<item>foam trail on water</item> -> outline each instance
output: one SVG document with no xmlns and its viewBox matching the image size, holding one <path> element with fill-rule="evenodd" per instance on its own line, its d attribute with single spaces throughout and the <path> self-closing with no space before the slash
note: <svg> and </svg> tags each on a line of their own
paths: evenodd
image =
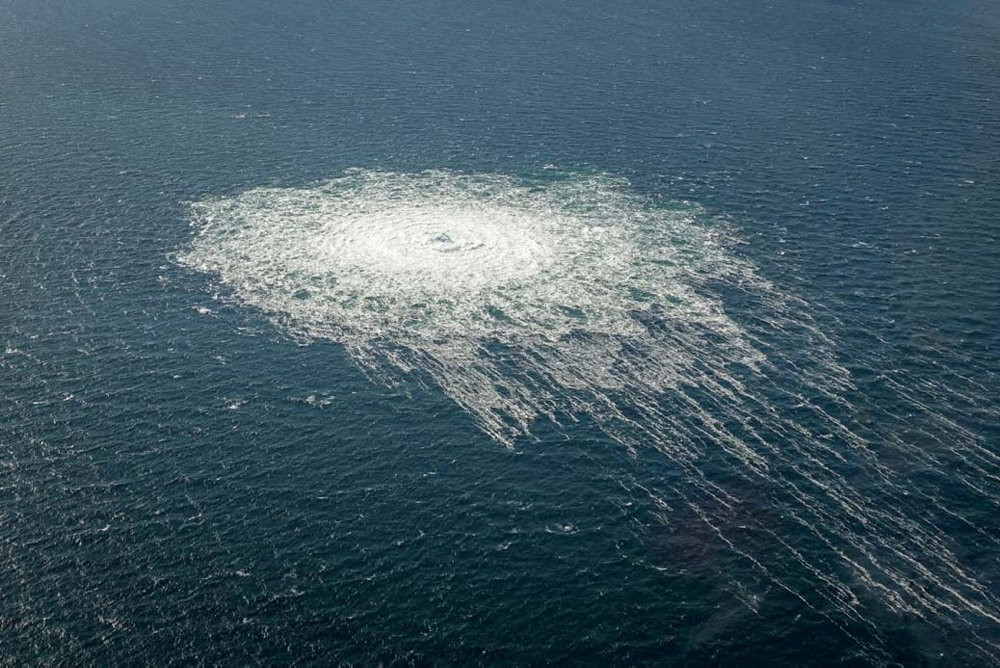
<svg viewBox="0 0 1000 668">
<path fill-rule="evenodd" d="M 214 275 L 237 302 L 259 308 L 297 337 L 342 343 L 362 368 L 390 382 L 404 374 L 430 379 L 498 441 L 512 448 L 540 417 L 557 421 L 587 414 L 611 437 L 634 452 L 655 448 L 676 465 L 676 481 L 652 492 L 667 521 L 680 509 L 698 518 L 728 547 L 779 586 L 821 613 L 866 623 L 867 600 L 874 598 L 900 613 L 969 628 L 978 648 L 995 658 L 1000 615 L 997 597 L 957 557 L 944 522 L 959 522 L 997 547 L 996 536 L 938 494 L 935 485 L 916 486 L 885 460 L 901 459 L 962 485 L 967 496 L 996 509 L 1000 497 L 1000 459 L 976 435 L 933 409 L 927 396 L 949 392 L 930 381 L 886 376 L 881 386 L 917 417 L 907 420 L 933 447 L 914 446 L 892 427 L 892 411 L 859 390 L 837 358 L 834 342 L 816 326 L 807 303 L 770 285 L 748 261 L 731 252 L 726 230 L 693 205 L 660 206 L 630 191 L 626 182 L 606 175 L 547 174 L 544 180 L 519 180 L 500 175 L 441 172 L 406 174 L 354 170 L 322 184 L 303 189 L 259 189 L 191 205 L 195 235 L 179 263 Z M 783 510 L 773 521 L 748 516 L 743 507 L 756 492 L 776 500 Z M 734 299 L 743 303 L 740 321 L 725 306 Z M 789 541 L 791 528 L 808 540 Z M 885 419 L 862 421 L 862 413 Z"/>
</svg>

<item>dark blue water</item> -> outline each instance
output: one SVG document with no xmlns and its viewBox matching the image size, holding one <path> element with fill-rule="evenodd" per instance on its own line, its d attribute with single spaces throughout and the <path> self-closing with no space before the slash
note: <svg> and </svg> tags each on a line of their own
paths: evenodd
<svg viewBox="0 0 1000 668">
<path fill-rule="evenodd" d="M 9 663 L 479 662 L 977 664 L 1000 662 L 1000 8 L 991 2 L 577 2 L 165 2 L 0 0 L 0 652 Z M 779 363 L 745 382 L 771 414 L 804 424 L 804 433 L 763 436 L 776 449 L 832 444 L 838 483 L 865 501 L 865 512 L 837 509 L 853 538 L 825 542 L 795 522 L 791 488 L 737 468 L 703 434 L 701 472 L 742 499 L 723 527 L 683 501 L 691 473 L 653 447 L 629 453 L 584 415 L 558 426 L 543 420 L 511 450 L 489 438 L 466 412 L 419 374 L 392 388 L 371 381 L 338 342 L 292 338 L 266 314 L 222 297 L 213 279 L 174 262 L 192 238 L 188 203 L 266 186 L 303 187 L 355 167 L 411 172 L 429 169 L 535 177 L 547 167 L 614 174 L 653 201 L 691 201 L 734 230 L 733 249 L 783 294 L 795 295 L 851 382 L 807 397 L 815 339 L 770 321 L 753 295 L 720 286 L 728 313 Z M 936 542 L 885 533 L 874 512 L 910 519 Z M 864 547 L 897 577 L 869 580 L 854 566 Z M 728 420 L 711 388 L 692 382 L 684 396 Z M 829 428 L 837 422 L 866 442 L 864 457 Z M 784 458 L 783 481 L 808 472 Z M 687 423 L 669 395 L 662 408 Z M 942 554 L 961 570 L 948 581 Z"/>
</svg>

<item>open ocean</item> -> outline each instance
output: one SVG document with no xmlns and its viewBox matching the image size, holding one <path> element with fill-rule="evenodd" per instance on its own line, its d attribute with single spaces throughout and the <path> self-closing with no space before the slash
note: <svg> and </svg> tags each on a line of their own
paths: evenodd
<svg viewBox="0 0 1000 668">
<path fill-rule="evenodd" d="M 711 0 L 292 0 L 0 0 L 0 663 L 66 665 L 199 664 L 1000 665 L 1000 3 L 988 0 L 775 0 L 766 3 Z"/>
</svg>

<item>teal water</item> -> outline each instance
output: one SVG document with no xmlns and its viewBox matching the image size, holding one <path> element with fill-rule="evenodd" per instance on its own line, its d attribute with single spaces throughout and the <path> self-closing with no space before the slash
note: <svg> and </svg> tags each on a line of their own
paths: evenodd
<svg viewBox="0 0 1000 668">
<path fill-rule="evenodd" d="M 557 3 L 542 7 L 513 2 L 159 2 L 0 0 L 0 601 L 0 650 L 6 663 L 594 663 L 991 664 L 1000 661 L 1000 248 L 999 10 L 993 3 L 777 2 L 765 7 L 716 2 Z"/>
</svg>

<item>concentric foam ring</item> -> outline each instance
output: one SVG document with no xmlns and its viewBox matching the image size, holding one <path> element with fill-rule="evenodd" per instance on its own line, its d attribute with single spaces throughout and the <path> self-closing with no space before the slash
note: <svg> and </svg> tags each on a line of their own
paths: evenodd
<svg viewBox="0 0 1000 668">
<path fill-rule="evenodd" d="M 696 267 L 724 258 L 712 248 L 710 234 L 694 224 L 691 211 L 652 209 L 608 176 L 554 180 L 546 188 L 532 187 L 502 176 L 437 173 L 402 175 L 358 171 L 309 190 L 258 189 L 233 198 L 203 202 L 193 206 L 200 229 L 192 248 L 180 258 L 186 265 L 217 273 L 242 300 L 271 312 L 288 314 L 301 334 L 343 337 L 348 330 L 411 336 L 559 336 L 573 330 L 617 332 L 635 329 L 634 311 L 671 303 L 715 318 L 720 310 L 695 294 L 681 277 Z"/>
</svg>

